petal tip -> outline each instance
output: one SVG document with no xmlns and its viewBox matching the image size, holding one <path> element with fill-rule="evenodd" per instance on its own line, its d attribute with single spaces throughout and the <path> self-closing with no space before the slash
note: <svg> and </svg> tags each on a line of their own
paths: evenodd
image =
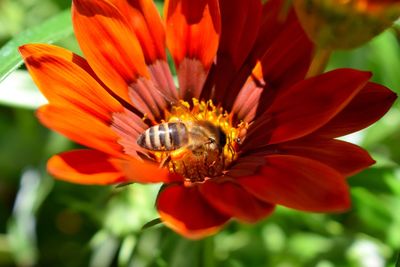
<svg viewBox="0 0 400 267">
<path fill-rule="evenodd" d="M 185 225 L 167 214 L 160 211 L 159 212 L 160 218 L 164 224 L 173 230 L 177 233 L 183 236 L 188 239 L 195 240 L 199 240 L 213 235 L 220 231 L 225 225 L 225 224 L 205 229 L 199 230 L 192 230 L 188 229 Z"/>
<path fill-rule="evenodd" d="M 338 201 L 337 205 L 332 207 L 332 208 L 331 212 L 338 213 L 346 212 L 350 210 L 352 206 L 352 204 L 351 199 L 349 194 L 346 194 L 341 200 L 340 202 Z"/>
<path fill-rule="evenodd" d="M 388 101 L 391 103 L 394 103 L 397 98 L 398 98 L 398 94 L 392 91 L 390 91 L 390 93 L 388 97 Z"/>
<path fill-rule="evenodd" d="M 19 45 L 18 50 L 24 60 L 32 54 L 29 48 L 33 45 L 31 44 L 25 44 L 20 46 Z"/>
</svg>

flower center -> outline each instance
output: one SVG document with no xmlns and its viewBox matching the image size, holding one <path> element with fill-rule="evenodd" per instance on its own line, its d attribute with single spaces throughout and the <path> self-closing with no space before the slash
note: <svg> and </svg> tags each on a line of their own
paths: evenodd
<svg viewBox="0 0 400 267">
<path fill-rule="evenodd" d="M 185 179 L 185 184 L 190 185 L 194 183 L 202 182 L 207 179 L 218 176 L 223 175 L 225 171 L 237 157 L 238 144 L 240 143 L 240 133 L 248 127 L 247 123 L 241 122 L 235 126 L 232 125 L 232 114 L 229 114 L 220 107 L 216 107 L 211 100 L 206 102 L 193 99 L 192 105 L 185 101 L 181 101 L 166 112 L 164 122 L 165 128 L 168 128 L 171 142 L 180 143 L 173 151 L 162 151 L 152 152 L 158 162 L 168 168 L 170 172 L 182 175 Z"/>
</svg>

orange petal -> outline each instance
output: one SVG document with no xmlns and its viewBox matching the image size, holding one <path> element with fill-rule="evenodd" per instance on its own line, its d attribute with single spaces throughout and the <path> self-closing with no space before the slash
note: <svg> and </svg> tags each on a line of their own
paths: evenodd
<svg viewBox="0 0 400 267">
<path fill-rule="evenodd" d="M 32 77 L 36 84 L 51 104 L 62 106 L 68 106 L 76 108 L 89 113 L 98 118 L 104 121 L 109 121 L 113 112 L 119 112 L 123 110 L 122 105 L 109 94 L 96 80 L 92 71 L 84 59 L 69 51 L 55 46 L 38 44 L 26 45 L 19 48 L 24 58 L 27 67 Z"/>
<path fill-rule="evenodd" d="M 104 0 L 74 0 L 72 8 L 73 21 L 76 38 L 84 54 L 90 65 L 99 77 L 108 87 L 125 100 L 129 102 L 128 89 L 128 85 L 135 81 L 138 76 L 143 76 L 148 78 L 148 72 L 141 47 L 133 29 L 115 6 Z"/>
<path fill-rule="evenodd" d="M 217 51 L 219 39 L 220 27 L 220 17 L 218 4 L 218 0 L 199 0 L 195 1 L 187 0 L 167 0 L 165 3 L 166 32 L 167 45 L 171 53 L 176 65 L 180 88 L 181 97 L 187 99 L 191 99 L 191 97 L 199 97 L 207 73 L 213 61 Z"/>
<path fill-rule="evenodd" d="M 274 205 L 261 201 L 246 191 L 239 185 L 230 181 L 224 182 L 220 182 L 210 179 L 199 187 L 201 192 L 206 200 L 213 206 L 225 214 L 229 214 L 230 216 L 235 217 L 246 222 L 254 223 L 270 215 L 274 210 Z"/>
<path fill-rule="evenodd" d="M 201 238 L 215 233 L 220 230 L 230 217 L 222 214 L 205 201 L 198 190 L 197 186 L 191 187 L 187 187 L 177 184 L 171 184 L 159 192 L 156 205 L 162 221 L 169 227 L 180 234 L 188 238 L 195 239 Z"/>
<path fill-rule="evenodd" d="M 330 139 L 323 139 L 308 138 L 304 139 L 301 139 L 279 144 L 278 149 L 279 153 L 299 156 L 316 160 L 329 166 L 338 171 L 345 176 L 349 176 L 361 171 L 375 163 L 375 162 L 370 156 L 367 151 L 353 144 L 338 140 Z"/>
<path fill-rule="evenodd" d="M 194 1 L 188 0 L 167 0 L 165 4 L 165 14 L 167 26 L 167 45 L 178 67 L 185 57 L 193 59 L 199 59 L 207 70 L 215 56 L 218 46 L 218 42 L 220 30 L 220 17 L 218 4 L 218 0 L 198 0 Z"/>
<path fill-rule="evenodd" d="M 64 106 L 46 105 L 39 108 L 37 112 L 37 115 L 39 119 L 45 126 L 62 134 L 78 143 L 104 152 L 112 155 L 123 156 L 122 147 L 117 142 L 119 137 L 116 134 L 110 127 L 96 118 L 80 110 Z"/>
<path fill-rule="evenodd" d="M 165 168 L 160 168 L 159 164 L 153 163 L 146 161 L 139 160 L 132 158 L 128 159 L 112 159 L 113 164 L 119 168 L 125 175 L 127 180 L 132 182 L 145 183 L 167 183 L 177 181 L 181 181 L 184 179 L 180 176 L 172 174 Z"/>
<path fill-rule="evenodd" d="M 330 212 L 347 210 L 350 206 L 350 196 L 348 187 L 343 176 L 329 167 L 316 161 L 296 156 L 282 155 L 271 155 L 265 157 L 267 164 L 261 170 L 259 176 L 238 177 L 237 181 L 248 191 L 264 201 L 281 205 L 300 210 L 315 212 Z"/>
<path fill-rule="evenodd" d="M 143 53 L 147 64 L 151 64 L 159 59 L 166 60 L 165 45 L 165 31 L 164 26 L 155 4 L 152 0 L 110 0 L 117 8 L 121 14 L 125 17 L 129 24 L 132 26 L 138 40 L 143 50 Z"/>
<path fill-rule="evenodd" d="M 78 55 L 64 48 L 49 44 L 42 44 L 36 43 L 38 44 L 27 44 L 23 45 L 18 48 L 20 53 L 25 60 L 28 57 L 33 55 L 42 56 L 46 55 L 48 56 L 52 56 L 64 59 L 80 67 L 88 72 L 88 73 L 93 74 L 93 72 L 85 59 Z"/>
<path fill-rule="evenodd" d="M 160 114 L 166 107 L 168 103 L 176 101 L 178 98 L 177 90 L 173 81 L 173 77 L 167 63 L 165 42 L 165 33 L 164 24 L 152 0 L 110 0 L 126 19 L 133 29 L 143 50 L 143 52 L 150 75 L 152 81 L 142 78 L 131 84 L 130 89 L 130 96 L 134 105 L 144 113 L 152 117 L 160 118 Z"/>
<path fill-rule="evenodd" d="M 51 157 L 47 163 L 47 169 L 50 174 L 61 180 L 74 183 L 89 185 L 105 185 L 126 182 L 126 180 L 121 172 L 110 163 L 111 159 L 109 155 L 95 150 L 73 150 L 56 155 Z"/>
</svg>

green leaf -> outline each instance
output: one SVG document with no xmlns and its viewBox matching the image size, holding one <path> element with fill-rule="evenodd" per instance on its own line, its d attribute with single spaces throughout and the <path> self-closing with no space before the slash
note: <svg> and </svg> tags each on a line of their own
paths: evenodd
<svg viewBox="0 0 400 267">
<path fill-rule="evenodd" d="M 0 49 L 0 82 L 14 70 L 18 68 L 22 64 L 22 60 L 19 54 L 18 49 L 19 46 L 27 43 L 53 43 L 70 35 L 73 31 L 71 19 L 70 10 L 66 10 L 34 27 L 28 29 L 18 34 Z"/>
<path fill-rule="evenodd" d="M 143 225 L 141 229 L 142 231 L 157 225 L 161 223 L 162 223 L 162 222 L 160 218 L 155 218 L 157 219 L 154 219 L 150 221 Z"/>
</svg>

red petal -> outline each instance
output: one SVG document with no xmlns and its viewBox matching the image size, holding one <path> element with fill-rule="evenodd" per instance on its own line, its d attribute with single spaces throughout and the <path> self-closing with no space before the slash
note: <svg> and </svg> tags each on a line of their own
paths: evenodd
<svg viewBox="0 0 400 267">
<path fill-rule="evenodd" d="M 119 136 L 118 142 L 123 148 L 124 153 L 131 156 L 135 158 L 141 158 L 138 154 L 139 151 L 143 153 L 143 152 L 147 153 L 136 143 L 138 138 L 148 127 L 141 118 L 137 116 L 133 113 L 128 110 L 124 110 L 124 112 L 116 113 L 113 114 L 112 123 L 109 127 Z"/>
<path fill-rule="evenodd" d="M 262 114 L 271 103 L 275 95 L 280 92 L 304 79 L 311 63 L 313 48 L 312 44 L 298 23 L 293 23 L 284 28 L 284 29 L 276 38 L 269 48 L 263 55 L 260 62 L 262 71 L 262 75 L 266 85 L 259 104 L 258 114 Z"/>
<path fill-rule="evenodd" d="M 260 28 L 258 34 L 257 40 L 252 50 L 252 56 L 253 60 L 256 60 L 263 56 L 272 43 L 276 40 L 277 36 L 284 32 L 286 28 L 290 25 L 294 23 L 299 24 L 298 20 L 294 11 L 292 7 L 289 11 L 286 5 L 286 0 L 270 0 L 263 4 L 262 15 L 262 20 Z"/>
<path fill-rule="evenodd" d="M 47 168 L 49 173 L 55 176 L 59 179 L 69 182 L 81 184 L 94 185 L 104 185 L 125 182 L 123 174 L 110 163 L 111 158 L 107 154 L 94 150 L 75 150 L 62 153 L 54 156 L 50 158 L 47 164 Z"/>
<path fill-rule="evenodd" d="M 233 66 L 236 71 L 241 67 L 252 48 L 257 36 L 259 27 L 261 21 L 262 7 L 261 1 L 257 0 L 249 0 L 245 1 L 239 0 L 219 0 L 221 15 L 221 32 L 220 43 L 218 53 L 218 59 L 228 60 Z"/>
<path fill-rule="evenodd" d="M 216 210 L 205 201 L 199 192 L 197 186 L 191 187 L 184 187 L 180 185 L 172 184 L 161 190 L 157 199 L 157 208 L 161 218 L 167 226 L 186 237 L 195 239 L 204 237 L 216 233 L 228 221 L 229 217 Z"/>
<path fill-rule="evenodd" d="M 129 86 L 129 95 L 132 102 L 134 106 L 144 114 L 147 114 L 148 118 L 156 123 L 161 120 L 165 110 L 168 104 L 167 101 L 170 97 L 166 93 L 167 97 L 164 97 L 164 93 L 167 88 L 160 89 L 154 82 L 154 80 L 150 80 L 145 78 L 139 78 L 133 83 Z M 175 99 L 174 97 L 170 99 Z"/>
<path fill-rule="evenodd" d="M 84 59 L 67 50 L 55 46 L 38 44 L 20 46 L 20 51 L 24 58 L 27 67 L 32 77 L 36 84 L 51 104 L 62 106 L 70 106 L 91 114 L 103 121 L 109 121 L 113 112 L 121 112 L 123 109 L 122 105 L 111 96 L 96 80 L 92 71 Z"/>
<path fill-rule="evenodd" d="M 271 214 L 274 210 L 274 205 L 261 201 L 246 191 L 238 184 L 231 182 L 220 182 L 212 180 L 209 180 L 200 186 L 200 191 L 208 202 L 223 213 L 247 222 L 254 223 Z"/>
<path fill-rule="evenodd" d="M 261 69 L 261 65 L 257 64 L 252 74 L 246 81 L 240 90 L 236 97 L 232 108 L 232 112 L 236 115 L 238 119 L 248 122 L 252 122 L 255 118 L 260 99 L 263 92 L 265 83 L 262 76 Z"/>
<path fill-rule="evenodd" d="M 257 84 L 265 89 L 259 97 L 260 99 L 258 105 L 251 105 L 252 109 L 256 109 L 258 114 L 262 114 L 270 104 L 277 91 L 290 86 L 303 79 L 309 67 L 312 58 L 313 46 L 293 14 L 292 9 L 288 18 L 278 14 L 286 8 L 273 7 L 271 2 L 276 3 L 280 1 L 273 1 L 268 1 L 267 6 L 273 9 L 266 12 L 270 19 L 265 22 L 271 25 L 263 25 L 259 31 L 264 31 L 266 27 L 268 30 L 265 34 L 259 37 L 250 57 L 246 62 L 246 67 L 243 67 L 240 73 L 235 75 L 235 79 L 221 99 L 228 110 L 236 100 L 239 91 L 244 89 L 240 87 L 244 82 L 243 77 L 250 77 L 258 79 Z M 251 74 L 251 69 L 257 61 L 261 66 L 256 66 Z M 261 72 L 261 77 L 258 76 L 258 67 Z M 281 30 L 276 32 L 276 28 Z"/>
<path fill-rule="evenodd" d="M 257 0 L 244 1 L 240 0 L 220 0 L 221 20 L 221 31 L 220 44 L 218 50 L 215 69 L 213 69 L 213 74 L 215 78 L 212 91 L 215 92 L 213 96 L 203 95 L 208 98 L 214 97 L 217 102 L 224 103 L 227 94 L 231 93 L 232 89 L 230 85 L 245 61 L 251 50 L 256 39 L 261 19 L 262 6 L 261 1 Z M 205 90 L 211 90 L 210 87 Z"/>
<path fill-rule="evenodd" d="M 334 118 L 321 128 L 316 131 L 313 135 L 331 138 L 342 136 L 362 129 L 372 124 L 382 117 L 389 109 L 397 98 L 396 94 L 384 86 L 370 82 L 359 92 L 347 106 L 347 107 L 337 114 Z"/>
<path fill-rule="evenodd" d="M 353 144 L 333 139 L 322 139 L 309 138 L 305 139 L 302 139 L 280 144 L 277 146 L 279 153 L 295 155 L 316 160 L 329 166 L 338 171 L 345 176 L 350 176 L 374 164 L 375 162 L 370 156 L 367 151 Z"/>
<path fill-rule="evenodd" d="M 185 0 L 167 0 L 165 3 L 165 15 L 167 27 L 166 31 L 167 45 L 175 62 L 179 81 L 181 98 L 190 99 L 193 97 L 199 97 L 208 70 L 216 54 L 218 46 L 220 27 L 220 20 L 219 9 L 217 0 L 201 0 L 197 1 Z"/>
<path fill-rule="evenodd" d="M 223 101 L 228 104 L 234 101 L 232 110 L 237 113 L 239 119 L 243 119 L 246 121 L 251 121 L 255 118 L 256 114 L 262 114 L 269 107 L 275 96 L 278 92 L 288 87 L 292 86 L 304 78 L 310 64 L 312 52 L 312 45 L 297 22 L 287 26 L 282 32 L 268 48 L 263 56 L 254 69 L 251 75 L 243 86 L 235 99 L 231 88 Z"/>
<path fill-rule="evenodd" d="M 120 12 L 111 4 L 107 1 L 103 0 L 74 0 L 72 8 L 73 20 L 75 34 L 82 51 L 90 65 L 103 82 L 117 94 L 124 99 L 129 102 L 128 91 L 128 85 L 134 81 L 137 76 L 149 77 L 149 76 L 140 44 L 132 28 L 127 22 Z"/>
<path fill-rule="evenodd" d="M 371 75 L 369 72 L 364 72 L 348 69 L 339 69 L 300 82 L 286 90 L 279 93 L 272 104 L 264 114 L 255 121 L 253 128 L 250 128 L 243 147 L 244 150 L 252 148 L 256 148 L 268 144 L 273 144 L 291 140 L 304 136 L 314 131 L 326 123 L 345 107 L 358 92 L 364 87 Z"/>
<path fill-rule="evenodd" d="M 123 156 L 122 148 L 118 143 L 118 137 L 114 131 L 107 125 L 89 114 L 70 107 L 49 105 L 46 105 L 39 108 L 37 112 L 37 115 L 40 121 L 47 127 L 56 131 L 81 144 L 104 152 L 110 154 L 118 156 Z"/>
<path fill-rule="evenodd" d="M 247 190 L 262 200 L 270 203 L 274 203 L 300 210 L 316 212 L 324 212 L 343 211 L 349 208 L 350 204 L 349 192 L 343 176 L 329 167 L 316 161 L 296 156 L 282 155 L 271 155 L 266 157 L 267 164 L 261 171 L 259 176 L 253 176 L 237 178 L 237 181 Z"/>
</svg>

